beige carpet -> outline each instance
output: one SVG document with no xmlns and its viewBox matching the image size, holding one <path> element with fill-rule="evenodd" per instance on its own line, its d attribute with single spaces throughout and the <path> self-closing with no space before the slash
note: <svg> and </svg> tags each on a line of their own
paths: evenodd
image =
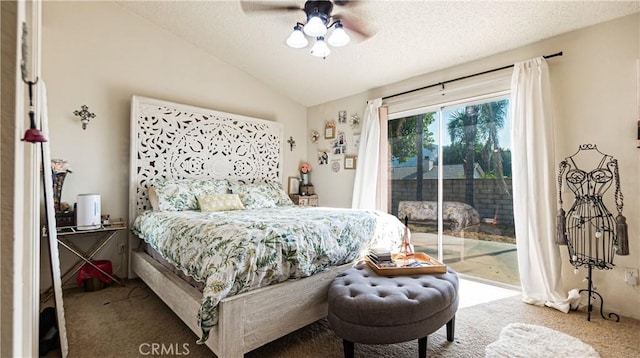
<svg viewBox="0 0 640 358">
<path fill-rule="evenodd" d="M 84 292 L 80 289 L 65 291 L 64 302 L 69 344 L 69 357 L 133 357 L 150 356 L 150 345 L 154 343 L 172 346 L 174 356 L 213 357 L 207 347 L 194 344 L 197 338 L 164 304 L 155 294 L 140 281 L 131 279 L 125 286 L 112 286 L 100 291 Z M 428 357 L 484 357 L 486 346 L 498 339 L 501 329 L 511 323 L 518 322 L 538 325 L 554 329 L 574 337 L 592 346 L 603 357 L 640 357 L 640 321 L 622 317 L 618 323 L 603 320 L 597 311 L 593 312 L 591 322 L 586 321 L 586 313 L 582 311 L 565 314 L 549 308 L 533 306 L 522 303 L 519 295 L 509 298 L 460 309 L 456 317 L 455 342 L 447 342 L 444 327 L 429 337 L 428 348 Z M 341 339 L 334 335 L 324 319 L 245 355 L 252 358 L 287 357 L 343 357 Z M 417 341 L 392 345 L 370 346 L 356 344 L 356 357 L 417 357 Z M 53 352 L 47 357 L 56 357 L 60 352 Z"/>
</svg>

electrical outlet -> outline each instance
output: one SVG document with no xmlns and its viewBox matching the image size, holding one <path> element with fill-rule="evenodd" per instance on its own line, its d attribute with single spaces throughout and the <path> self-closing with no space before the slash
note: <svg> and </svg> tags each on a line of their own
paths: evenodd
<svg viewBox="0 0 640 358">
<path fill-rule="evenodd" d="M 125 250 L 125 245 L 124 243 L 120 243 L 118 246 L 118 252 L 119 254 L 123 254 Z"/>
<path fill-rule="evenodd" d="M 634 286 L 638 284 L 638 269 L 636 268 L 625 268 L 625 282 L 629 285 L 630 285 Z"/>
</svg>

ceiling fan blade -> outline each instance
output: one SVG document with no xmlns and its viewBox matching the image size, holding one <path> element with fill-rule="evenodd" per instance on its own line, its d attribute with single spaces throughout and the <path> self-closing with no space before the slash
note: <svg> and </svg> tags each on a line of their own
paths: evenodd
<svg viewBox="0 0 640 358">
<path fill-rule="evenodd" d="M 358 0 L 333 0 L 334 5 L 339 6 L 352 6 L 357 5 L 361 2 Z"/>
<path fill-rule="evenodd" d="M 287 5 L 280 2 L 276 3 L 272 3 L 260 1 L 240 1 L 241 7 L 244 13 L 263 12 L 277 12 L 296 11 L 305 10 L 298 5 L 292 4 Z"/>
<path fill-rule="evenodd" d="M 332 16 L 332 18 L 335 22 L 339 20 L 344 27 L 346 29 L 352 33 L 354 33 L 359 36 L 365 39 L 372 37 L 376 32 L 366 28 L 363 24 L 362 26 L 358 21 L 354 21 L 344 17 L 343 15 L 337 14 Z"/>
</svg>

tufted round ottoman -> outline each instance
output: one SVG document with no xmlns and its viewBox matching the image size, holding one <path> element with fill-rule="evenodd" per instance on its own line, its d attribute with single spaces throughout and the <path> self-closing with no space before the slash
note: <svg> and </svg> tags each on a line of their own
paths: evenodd
<svg viewBox="0 0 640 358">
<path fill-rule="evenodd" d="M 419 339 L 419 357 L 426 357 L 427 336 L 447 324 L 447 341 L 453 341 L 455 316 L 458 305 L 458 275 L 448 267 L 448 272 L 443 274 L 434 274 L 380 277 L 364 263 L 347 270 L 336 277 L 330 285 L 328 297 L 328 321 L 334 332 L 343 339 L 345 357 L 354 357 L 354 343 L 373 344 L 389 344 Z"/>
</svg>

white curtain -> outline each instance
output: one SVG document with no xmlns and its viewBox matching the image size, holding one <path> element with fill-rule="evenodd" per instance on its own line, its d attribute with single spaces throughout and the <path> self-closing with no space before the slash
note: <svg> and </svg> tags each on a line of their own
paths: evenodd
<svg viewBox="0 0 640 358">
<path fill-rule="evenodd" d="M 378 185 L 380 166 L 380 136 L 381 130 L 379 112 L 382 102 L 381 97 L 373 100 L 368 101 L 365 109 L 360 140 L 354 184 L 352 203 L 352 208 L 370 210 L 386 210 L 377 199 L 378 197 Z"/>
<path fill-rule="evenodd" d="M 554 155 L 554 128 L 551 110 L 549 77 L 547 64 L 543 56 L 531 60 L 515 64 L 511 84 L 511 111 L 512 129 L 511 133 L 512 155 L 514 216 L 517 245 L 517 253 L 523 297 L 523 301 L 532 304 L 549 306 L 567 313 L 573 304 L 577 304 L 580 298 L 577 290 L 572 290 L 568 296 L 564 294 L 561 284 L 561 263 L 560 248 L 555 244 L 556 198 L 557 194 Z"/>
</svg>

